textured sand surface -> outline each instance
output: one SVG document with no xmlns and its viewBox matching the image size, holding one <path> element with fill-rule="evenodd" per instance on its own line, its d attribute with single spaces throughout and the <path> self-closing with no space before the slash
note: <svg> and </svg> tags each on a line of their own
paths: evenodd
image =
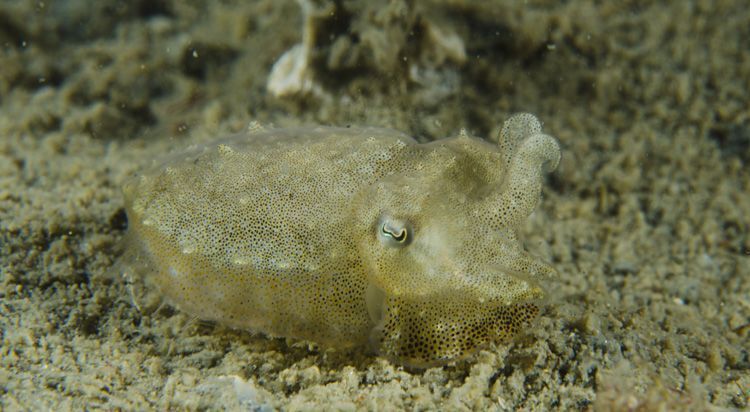
<svg viewBox="0 0 750 412">
<path fill-rule="evenodd" d="M 750 11 L 742 0 L 677 2 L 671 4 L 534 1 L 502 6 L 448 1 L 311 3 L 306 18 L 298 2 L 182 1 L 33 2 L 13 0 L 0 3 L 0 409 L 77 409 L 311 409 L 576 410 L 669 409 L 673 410 L 742 409 L 750 404 L 750 91 Z M 462 128 L 486 137 L 512 112 L 534 112 L 564 147 L 560 168 L 547 179 L 542 202 L 523 230 L 526 249 L 556 266 L 561 279 L 550 287 L 554 296 L 533 330 L 509 346 L 491 347 L 466 362 L 424 371 L 407 370 L 360 351 L 336 351 L 303 342 L 272 339 L 198 322 L 152 298 L 133 305 L 130 291 L 139 287 L 125 282 L 114 267 L 127 224 L 120 189 L 123 180 L 161 154 L 245 128 L 252 121 L 283 126 L 311 124 L 388 126 L 426 140 L 455 135 Z M 301 41 L 311 46 L 305 95 L 274 96 L 265 91 L 269 73 L 277 59 Z"/>
</svg>

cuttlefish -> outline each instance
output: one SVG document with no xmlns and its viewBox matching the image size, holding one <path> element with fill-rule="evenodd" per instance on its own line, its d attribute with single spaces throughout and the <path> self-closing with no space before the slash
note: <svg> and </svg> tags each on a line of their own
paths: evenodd
<svg viewBox="0 0 750 412">
<path fill-rule="evenodd" d="M 159 290 L 170 304 L 199 318 L 275 336 L 299 338 L 337 347 L 361 345 L 396 362 L 415 367 L 427 367 L 462 359 L 491 342 L 505 342 L 528 326 L 538 313 L 545 294 L 544 283 L 555 275 L 555 269 L 523 250 L 517 231 L 539 203 L 544 174 L 557 167 L 561 156 L 558 141 L 542 132 L 540 122 L 531 114 L 519 114 L 508 119 L 492 142 L 465 134 L 422 144 L 400 132 L 388 129 L 315 127 L 284 129 L 255 129 L 181 152 L 124 184 L 128 225 L 128 259 L 140 261 L 138 274 Z"/>
</svg>

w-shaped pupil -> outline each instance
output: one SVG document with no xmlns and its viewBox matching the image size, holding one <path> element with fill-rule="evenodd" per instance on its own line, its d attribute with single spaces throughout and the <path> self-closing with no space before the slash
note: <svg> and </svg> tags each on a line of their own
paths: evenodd
<svg viewBox="0 0 750 412">
<path fill-rule="evenodd" d="M 399 242 L 404 242 L 407 237 L 407 231 L 404 227 L 397 231 L 395 231 L 388 227 L 385 223 L 381 229 L 384 235 L 388 236 Z"/>
</svg>

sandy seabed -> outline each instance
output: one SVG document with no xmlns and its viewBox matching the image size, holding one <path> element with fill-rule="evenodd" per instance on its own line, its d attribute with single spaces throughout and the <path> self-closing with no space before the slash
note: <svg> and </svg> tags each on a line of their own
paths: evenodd
<svg viewBox="0 0 750 412">
<path fill-rule="evenodd" d="M 750 11 L 744 1 L 627 2 L 557 1 L 504 2 L 408 1 L 165 1 L 35 2 L 13 0 L 0 3 L 0 409 L 6 410 L 225 410 L 737 410 L 750 405 L 750 130 Z M 457 134 L 461 130 L 487 137 L 513 112 L 534 112 L 563 146 L 563 163 L 547 180 L 541 204 L 522 232 L 527 250 L 555 265 L 560 275 L 550 286 L 550 302 L 535 325 L 511 344 L 490 347 L 464 362 L 422 371 L 408 370 L 360 350 L 335 350 L 295 340 L 272 339 L 201 322 L 158 302 L 134 306 L 128 285 L 115 268 L 127 226 L 120 189 L 123 181 L 162 154 L 246 128 L 250 122 L 279 126 L 318 124 L 388 126 L 428 141 Z M 269 93 L 266 87 L 274 63 L 297 43 L 308 47 L 309 56 L 288 92 Z"/>
</svg>

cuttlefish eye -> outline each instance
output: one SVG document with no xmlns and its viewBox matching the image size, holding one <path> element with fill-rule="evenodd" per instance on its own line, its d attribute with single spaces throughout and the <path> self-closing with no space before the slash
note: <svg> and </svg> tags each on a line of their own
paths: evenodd
<svg viewBox="0 0 750 412">
<path fill-rule="evenodd" d="M 413 241 L 414 233 L 412 227 L 408 222 L 398 219 L 386 218 L 382 218 L 378 225 L 378 237 L 383 244 L 390 247 L 405 247 Z"/>
</svg>

